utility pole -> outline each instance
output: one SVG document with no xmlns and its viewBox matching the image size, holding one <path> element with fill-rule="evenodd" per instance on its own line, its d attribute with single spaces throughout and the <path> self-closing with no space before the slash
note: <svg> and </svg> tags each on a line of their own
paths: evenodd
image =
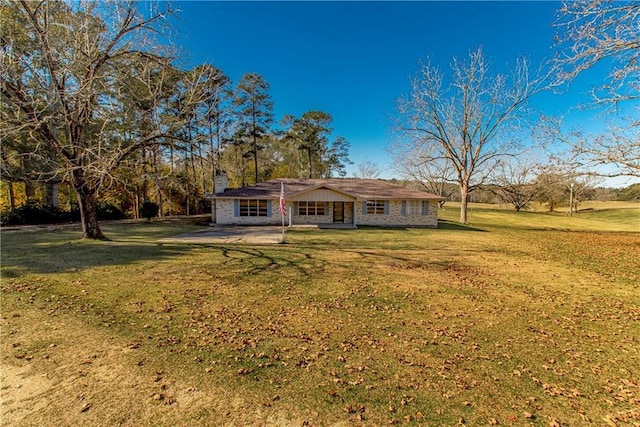
<svg viewBox="0 0 640 427">
<path fill-rule="evenodd" d="M 573 211 L 573 195 L 574 183 L 571 183 L 570 186 L 570 201 L 569 212 L 569 216 L 572 217 Z"/>
</svg>

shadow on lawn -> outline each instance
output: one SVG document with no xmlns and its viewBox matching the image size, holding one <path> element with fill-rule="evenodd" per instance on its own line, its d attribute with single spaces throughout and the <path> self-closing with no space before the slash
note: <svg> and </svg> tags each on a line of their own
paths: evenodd
<svg viewBox="0 0 640 427">
<path fill-rule="evenodd" d="M 26 273 L 61 273 L 105 266 L 125 265 L 147 260 L 153 260 L 160 261 L 183 255 L 193 248 L 186 246 L 109 241 L 91 242 L 79 240 L 56 241 L 52 242 L 41 239 L 33 239 L 28 243 L 11 245 L 3 238 L 2 261 L 2 277 L 7 278 L 17 278 Z"/>
<path fill-rule="evenodd" d="M 477 232 L 487 232 L 487 230 L 476 228 L 466 225 L 459 223 L 449 221 L 440 219 L 438 221 L 438 225 L 437 229 L 442 230 L 462 231 Z"/>
<path fill-rule="evenodd" d="M 213 246 L 207 245 L 206 247 L 216 250 L 220 250 L 223 257 L 241 262 L 250 267 L 246 274 L 254 275 L 271 270 L 275 270 L 285 268 L 292 268 L 300 274 L 308 278 L 314 269 L 320 268 L 324 268 L 325 262 L 314 257 L 307 252 L 286 250 L 281 256 L 277 256 L 278 248 L 269 247 L 263 249 L 258 246 Z"/>
</svg>

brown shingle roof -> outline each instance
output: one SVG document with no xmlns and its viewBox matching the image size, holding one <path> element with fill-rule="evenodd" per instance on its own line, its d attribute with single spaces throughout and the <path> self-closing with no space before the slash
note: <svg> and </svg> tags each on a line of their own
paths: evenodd
<svg viewBox="0 0 640 427">
<path fill-rule="evenodd" d="M 406 199 L 439 200 L 444 198 L 425 192 L 404 187 L 379 180 L 347 178 L 333 178 L 331 179 L 280 179 L 267 181 L 251 186 L 235 189 L 229 189 L 215 196 L 219 198 L 259 198 L 270 199 L 279 198 L 281 186 L 284 182 L 285 197 L 313 189 L 325 187 L 343 192 L 362 200 L 385 199 Z"/>
</svg>

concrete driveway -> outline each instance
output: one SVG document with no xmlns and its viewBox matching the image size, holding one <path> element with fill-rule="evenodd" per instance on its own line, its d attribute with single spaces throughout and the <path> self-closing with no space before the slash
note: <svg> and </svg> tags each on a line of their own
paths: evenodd
<svg viewBox="0 0 640 427">
<path fill-rule="evenodd" d="M 193 232 L 159 240 L 162 242 L 173 242 L 190 243 L 213 244 L 239 243 L 256 244 L 274 244 L 281 243 L 282 239 L 282 227 L 278 226 L 214 226 Z"/>
</svg>

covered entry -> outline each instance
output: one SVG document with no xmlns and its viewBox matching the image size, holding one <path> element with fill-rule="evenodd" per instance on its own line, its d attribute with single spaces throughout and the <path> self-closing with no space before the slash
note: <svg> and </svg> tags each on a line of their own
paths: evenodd
<svg viewBox="0 0 640 427">
<path fill-rule="evenodd" d="M 355 209 L 356 197 L 338 190 L 325 186 L 320 186 L 291 195 L 289 199 L 291 206 L 291 225 L 310 225 L 329 226 L 334 225 L 338 226 L 355 227 L 355 217 L 354 213 Z"/>
</svg>

